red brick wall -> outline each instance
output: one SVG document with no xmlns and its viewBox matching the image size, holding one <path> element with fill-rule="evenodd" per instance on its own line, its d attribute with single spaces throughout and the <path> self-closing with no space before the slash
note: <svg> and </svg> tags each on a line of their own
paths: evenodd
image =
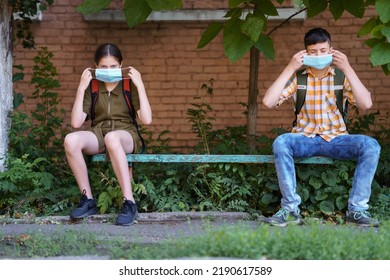
<svg viewBox="0 0 390 280">
<path fill-rule="evenodd" d="M 82 1 L 70 0 L 58 0 L 44 12 L 42 21 L 34 24 L 34 31 L 37 47 L 47 46 L 54 55 L 53 62 L 57 68 L 61 87 L 58 91 L 62 99 L 62 106 L 67 112 L 65 123 L 69 124 L 70 113 L 81 73 L 85 68 L 94 66 L 93 57 L 96 47 L 103 43 L 110 42 L 117 44 L 121 49 L 124 56 L 124 65 L 130 65 L 138 69 L 142 74 L 153 111 L 153 124 L 147 128 L 156 136 L 165 129 L 170 131 L 171 145 L 176 148 L 193 146 L 197 140 L 187 120 L 186 112 L 195 96 L 203 94 L 202 84 L 214 79 L 214 96 L 205 100 L 214 108 L 214 129 L 247 123 L 243 113 L 244 109 L 239 103 L 247 103 L 249 68 L 249 54 L 233 64 L 223 55 L 222 36 L 219 36 L 203 49 L 195 49 L 199 39 L 208 24 L 204 22 L 185 22 L 181 23 L 163 22 L 148 22 L 130 30 L 125 23 L 114 22 L 106 23 L 85 21 L 83 16 L 75 11 L 75 7 Z M 293 116 L 292 103 L 285 104 L 278 109 L 268 110 L 260 103 L 267 88 L 279 74 L 294 54 L 303 48 L 303 37 L 305 32 L 311 28 L 320 26 L 326 28 L 332 35 L 333 46 L 347 54 L 350 62 L 363 82 L 373 94 L 374 104 L 372 112 L 379 110 L 383 116 L 389 111 L 390 99 L 387 89 L 390 85 L 389 78 L 385 76 L 380 68 L 371 68 L 368 58 L 370 49 L 364 45 L 364 39 L 355 37 L 365 19 L 357 19 L 346 13 L 339 21 L 334 21 L 328 12 L 311 19 L 291 21 L 272 34 L 276 51 L 275 61 L 266 60 L 262 54 L 260 60 L 258 130 L 258 134 L 268 134 L 273 127 L 290 127 Z M 31 77 L 32 67 L 32 58 L 37 54 L 37 50 L 24 50 L 18 44 L 14 51 L 14 64 L 24 64 L 26 75 L 25 82 L 15 83 L 15 91 L 29 95 L 34 90 L 28 81 Z M 221 0 L 207 1 L 185 1 L 185 8 L 226 8 L 226 1 Z M 281 21 L 270 21 L 268 31 L 277 25 Z M 33 104 L 27 103 L 26 108 L 33 109 Z M 112 7 L 120 7 L 119 3 L 114 3 Z"/>
</svg>

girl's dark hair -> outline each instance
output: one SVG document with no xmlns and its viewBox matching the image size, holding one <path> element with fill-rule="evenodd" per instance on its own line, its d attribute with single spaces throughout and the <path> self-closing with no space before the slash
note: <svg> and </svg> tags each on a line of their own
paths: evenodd
<svg viewBox="0 0 390 280">
<path fill-rule="evenodd" d="M 95 53 L 95 61 L 96 65 L 98 65 L 100 60 L 104 57 L 109 56 L 113 56 L 121 65 L 123 58 L 120 49 L 115 45 L 114 44 L 106 43 L 107 44 L 100 45 L 97 49 Z"/>
<path fill-rule="evenodd" d="M 331 37 L 330 35 L 325 29 L 321 28 L 313 28 L 306 33 L 304 39 L 305 48 L 310 45 L 315 45 L 313 44 L 328 42 L 330 46 L 331 42 Z"/>
</svg>

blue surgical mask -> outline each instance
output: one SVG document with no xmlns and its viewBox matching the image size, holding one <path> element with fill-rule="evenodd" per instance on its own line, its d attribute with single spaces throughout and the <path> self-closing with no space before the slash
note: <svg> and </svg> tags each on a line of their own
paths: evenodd
<svg viewBox="0 0 390 280">
<path fill-rule="evenodd" d="M 114 83 L 122 80 L 122 71 L 120 68 L 110 69 L 103 69 L 99 68 L 95 70 L 95 75 L 97 80 L 108 83 Z"/>
<path fill-rule="evenodd" d="M 330 54 L 326 55 L 318 56 L 304 55 L 304 59 L 303 63 L 304 65 L 312 67 L 316 69 L 323 69 L 329 66 L 332 62 L 332 54 Z"/>
</svg>

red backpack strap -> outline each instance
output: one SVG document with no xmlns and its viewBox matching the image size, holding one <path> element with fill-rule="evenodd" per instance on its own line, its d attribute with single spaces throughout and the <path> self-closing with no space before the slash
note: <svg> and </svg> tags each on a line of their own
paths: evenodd
<svg viewBox="0 0 390 280">
<path fill-rule="evenodd" d="M 98 80 L 94 79 L 92 79 L 90 84 L 91 96 L 91 103 L 90 116 L 92 121 L 94 120 L 95 116 L 95 108 L 98 97 L 99 91 L 99 87 Z"/>
<path fill-rule="evenodd" d="M 128 107 L 130 116 L 131 116 L 134 126 L 135 124 L 136 129 L 141 141 L 142 145 L 141 153 L 143 153 L 145 149 L 145 142 L 139 130 L 139 127 L 136 120 L 136 112 L 132 102 L 132 90 L 131 79 L 123 79 L 122 81 L 123 95 Z"/>
<path fill-rule="evenodd" d="M 132 101 L 132 91 L 131 80 L 129 79 L 124 79 L 122 80 L 123 94 L 129 110 L 129 113 L 134 123 L 136 120 L 136 115 L 134 107 Z"/>
</svg>

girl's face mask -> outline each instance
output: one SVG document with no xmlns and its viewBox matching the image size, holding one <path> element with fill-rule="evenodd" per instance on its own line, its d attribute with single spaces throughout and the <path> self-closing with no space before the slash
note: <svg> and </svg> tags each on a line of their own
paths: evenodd
<svg viewBox="0 0 390 280">
<path fill-rule="evenodd" d="M 303 63 L 304 65 L 312 67 L 316 69 L 323 69 L 329 66 L 332 62 L 332 54 L 328 54 L 328 55 L 315 56 L 311 55 L 304 55 L 304 59 Z"/>
<path fill-rule="evenodd" d="M 124 69 L 118 68 L 109 69 L 105 68 L 100 68 L 92 70 L 92 74 L 94 71 L 94 75 L 96 79 L 106 83 L 114 83 L 120 81 L 125 78 L 129 78 L 128 77 L 124 72 L 123 74 L 124 71 L 130 69 L 128 68 L 122 68 Z"/>
</svg>

